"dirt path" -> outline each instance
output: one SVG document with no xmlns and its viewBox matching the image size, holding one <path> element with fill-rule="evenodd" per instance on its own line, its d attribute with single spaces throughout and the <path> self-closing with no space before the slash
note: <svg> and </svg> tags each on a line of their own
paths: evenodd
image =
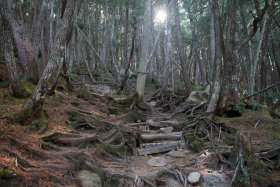
<svg viewBox="0 0 280 187">
<path fill-rule="evenodd" d="M 177 108 L 168 112 L 160 112 L 167 106 L 155 101 L 150 104 L 157 106 L 158 112 L 154 113 L 144 112 L 129 108 L 131 103 L 122 98 L 95 95 L 94 99 L 86 101 L 59 91 L 55 96 L 48 99 L 45 105 L 46 111 L 49 117 L 49 124 L 46 131 L 39 133 L 28 127 L 15 124 L 8 119 L 3 117 L 0 121 L 0 133 L 1 137 L 0 150 L 0 168 L 4 168 L 2 172 L 6 179 L 0 181 L 1 186 L 85 186 L 84 182 L 93 177 L 92 173 L 98 173 L 94 181 L 101 181 L 103 186 L 188 186 L 187 178 L 190 173 L 196 171 L 200 172 L 206 180 L 209 175 L 217 176 L 212 180 L 218 180 L 219 185 L 227 186 L 234 171 L 230 170 L 225 161 L 221 162 L 222 154 L 204 149 L 200 141 L 192 141 L 194 131 L 196 136 L 200 136 L 201 129 L 193 128 L 198 124 L 207 125 L 211 124 L 202 114 L 203 106 L 194 105 Z M 2 113 L 4 117 L 19 110 L 25 103 L 17 101 L 5 103 L 6 110 Z M 217 146 L 223 154 L 227 149 L 231 150 L 231 147 L 223 146 Z M 140 154 L 146 151 L 157 150 L 152 154 Z M 157 158 L 159 163 L 151 163 L 151 158 Z M 184 111 L 188 118 L 178 115 Z M 213 125 L 209 129 L 215 128 L 220 129 Z M 89 174 L 81 173 L 88 170 Z M 173 141 L 178 142 L 171 145 Z M 174 150 L 171 154 L 167 152 Z M 191 151 L 195 149 L 198 153 Z M 200 137 L 201 140 L 206 138 Z"/>
</svg>

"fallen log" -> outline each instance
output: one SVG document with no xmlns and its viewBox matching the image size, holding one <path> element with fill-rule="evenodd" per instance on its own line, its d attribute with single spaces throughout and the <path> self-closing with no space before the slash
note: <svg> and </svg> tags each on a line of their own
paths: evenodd
<svg viewBox="0 0 280 187">
<path fill-rule="evenodd" d="M 141 134 L 141 139 L 145 141 L 149 141 L 162 140 L 181 140 L 182 138 L 182 132 L 172 132 L 174 133 L 164 134 Z"/>
<path fill-rule="evenodd" d="M 145 143 L 141 144 L 141 148 L 149 148 L 157 146 L 170 145 L 174 144 L 175 145 L 184 144 L 184 142 L 182 141 L 162 141 L 164 142 L 150 143 Z"/>
</svg>

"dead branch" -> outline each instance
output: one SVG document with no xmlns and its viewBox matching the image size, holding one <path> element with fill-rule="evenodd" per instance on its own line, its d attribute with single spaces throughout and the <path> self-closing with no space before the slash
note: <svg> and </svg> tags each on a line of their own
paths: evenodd
<svg viewBox="0 0 280 187">
<path fill-rule="evenodd" d="M 241 99 L 241 101 L 243 101 L 255 96 L 258 94 L 268 91 L 268 90 L 273 88 L 279 84 L 280 84 L 280 81 L 264 89 L 258 91 L 252 94 Z"/>
</svg>

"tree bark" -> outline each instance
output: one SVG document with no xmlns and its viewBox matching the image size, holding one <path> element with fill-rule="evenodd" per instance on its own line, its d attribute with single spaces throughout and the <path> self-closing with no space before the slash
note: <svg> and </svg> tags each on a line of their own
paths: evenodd
<svg viewBox="0 0 280 187">
<path fill-rule="evenodd" d="M 18 98 L 21 98 L 26 97 L 26 93 L 24 89 L 19 80 L 18 73 L 17 75 L 16 62 L 14 52 L 14 48 L 11 33 L 10 29 L 7 19 L 6 21 L 3 15 L 2 17 L 3 36 L 4 42 L 4 46 L 5 50 L 4 53 L 5 58 L 5 62 L 8 72 L 10 80 L 10 91 L 12 95 Z M 5 9 L 1 8 L 1 12 L 4 13 Z"/>
<path fill-rule="evenodd" d="M 174 0 L 174 5 L 175 23 L 175 36 L 180 63 L 182 71 L 182 75 L 185 86 L 187 96 L 188 95 L 191 93 L 191 82 L 190 77 L 188 72 L 190 67 L 187 63 L 187 58 L 183 43 L 182 38 L 179 13 L 179 7 L 178 0 Z"/>
<path fill-rule="evenodd" d="M 146 76 L 147 72 L 148 56 L 149 56 L 148 50 L 150 45 L 151 25 L 152 24 L 151 21 L 150 16 L 151 18 L 152 1 L 150 0 L 145 0 L 145 4 L 144 23 L 142 35 L 141 51 L 140 58 L 139 66 L 138 68 L 137 75 L 136 90 L 137 96 L 139 100 L 143 100 L 143 96 L 145 87 Z"/>
<path fill-rule="evenodd" d="M 1 0 L 0 4 L 5 11 L 4 11 L 2 16 L 7 20 L 9 25 L 11 29 L 12 36 L 15 43 L 19 58 L 20 58 L 21 69 L 22 69 L 24 76 L 30 79 L 35 83 L 37 82 L 39 78 L 38 74 L 38 70 L 36 62 L 36 58 L 35 53 L 32 47 L 32 45 L 24 29 L 24 22 L 20 14 L 19 15 L 20 9 L 20 1 L 16 0 Z"/>
<path fill-rule="evenodd" d="M 65 9 L 64 14 L 60 28 L 55 38 L 54 43 L 52 47 L 51 52 L 48 63 L 39 82 L 33 95 L 31 101 L 27 107 L 32 113 L 32 117 L 37 117 L 40 113 L 47 93 L 48 89 L 56 83 L 57 77 L 62 65 L 63 61 L 64 47 L 67 40 L 71 34 L 72 30 L 75 12 L 76 12 L 78 7 L 84 1 L 82 0 L 77 1 L 73 0 L 68 0 Z"/>
</svg>

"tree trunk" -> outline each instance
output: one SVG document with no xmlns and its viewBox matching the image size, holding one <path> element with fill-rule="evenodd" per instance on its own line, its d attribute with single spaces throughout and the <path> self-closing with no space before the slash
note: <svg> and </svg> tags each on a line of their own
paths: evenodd
<svg viewBox="0 0 280 187">
<path fill-rule="evenodd" d="M 31 101 L 27 107 L 32 113 L 32 117 L 36 117 L 40 114 L 48 89 L 56 83 L 57 77 L 62 65 L 63 61 L 64 47 L 67 40 L 71 34 L 74 20 L 74 16 L 77 11 L 78 6 L 84 1 L 82 0 L 77 1 L 73 0 L 68 0 L 66 6 L 64 14 L 60 28 L 55 38 L 54 43 L 52 47 L 51 52 L 48 63 L 39 82 L 33 95 Z"/>
<path fill-rule="evenodd" d="M 164 48 L 165 54 L 165 56 L 162 73 L 162 77 L 159 94 L 164 93 L 162 92 L 167 91 L 168 85 L 169 70 L 171 62 L 172 48 L 172 41 L 171 43 L 172 37 L 171 33 L 172 29 L 172 11 L 170 8 L 169 13 L 169 14 L 167 18 L 166 35 Z M 171 3 L 172 5 L 172 2 Z"/>
<path fill-rule="evenodd" d="M 136 90 L 137 96 L 139 100 L 143 100 L 143 98 L 145 86 L 146 77 L 148 60 L 149 52 L 148 50 L 150 45 L 149 42 L 150 42 L 151 30 L 151 18 L 152 1 L 150 0 L 145 0 L 145 7 L 144 20 L 144 24 L 143 28 L 142 37 L 141 49 L 140 60 L 137 75 Z"/>
<path fill-rule="evenodd" d="M 184 84 L 185 84 L 186 94 L 189 95 L 191 91 L 191 82 L 189 74 L 189 67 L 190 67 L 187 63 L 187 58 L 182 39 L 181 34 L 180 20 L 179 13 L 179 9 L 178 0 L 174 0 L 174 5 L 175 23 L 175 36 L 180 63 L 182 71 L 182 75 Z"/>
<path fill-rule="evenodd" d="M 16 0 L 5 0 L 0 2 L 0 4 L 5 11 L 4 11 L 2 16 L 7 20 L 9 25 L 11 29 L 12 36 L 15 43 L 19 58 L 20 58 L 21 69 L 22 69 L 24 76 L 30 79 L 35 83 L 39 80 L 38 74 L 38 70 L 36 62 L 36 58 L 35 53 L 32 47 L 32 45 L 25 32 L 24 27 L 24 23 L 22 18 L 20 14 L 20 1 Z"/>
<path fill-rule="evenodd" d="M 259 60 L 261 52 L 262 44 L 264 36 L 264 33 L 266 29 L 267 16 L 264 17 L 264 21 L 263 23 L 259 41 L 256 53 L 255 58 L 253 61 L 252 65 L 251 63 L 250 72 L 249 87 L 249 94 L 255 93 L 254 92 L 255 83 L 255 79 L 257 68 L 257 67 Z"/>
<path fill-rule="evenodd" d="M 24 89 L 19 80 L 19 79 L 16 68 L 16 62 L 14 52 L 14 48 L 12 40 L 12 38 L 9 25 L 7 20 L 4 19 L 4 16 L 2 16 L 3 37 L 4 41 L 4 47 L 5 49 L 4 54 L 5 58 L 5 62 L 8 72 L 10 80 L 10 91 L 12 95 L 18 98 L 21 98 L 26 97 L 26 93 Z M 5 9 L 1 8 L 1 12 L 4 13 Z"/>
<path fill-rule="evenodd" d="M 213 67 L 212 66 L 211 85 L 211 93 L 212 93 L 208 107 L 206 113 L 211 114 L 215 113 L 216 112 L 218 107 L 219 107 L 219 103 L 221 95 L 221 89 L 222 89 L 220 73 L 221 73 L 221 68 L 222 64 L 219 63 L 223 62 L 221 60 L 220 52 L 222 48 L 221 33 L 220 21 L 218 18 L 218 4 L 216 0 L 209 0 L 209 4 L 211 12 L 211 17 L 210 38 L 210 47 L 211 47 L 210 51 L 211 61 L 211 65 L 217 65 Z"/>
</svg>

